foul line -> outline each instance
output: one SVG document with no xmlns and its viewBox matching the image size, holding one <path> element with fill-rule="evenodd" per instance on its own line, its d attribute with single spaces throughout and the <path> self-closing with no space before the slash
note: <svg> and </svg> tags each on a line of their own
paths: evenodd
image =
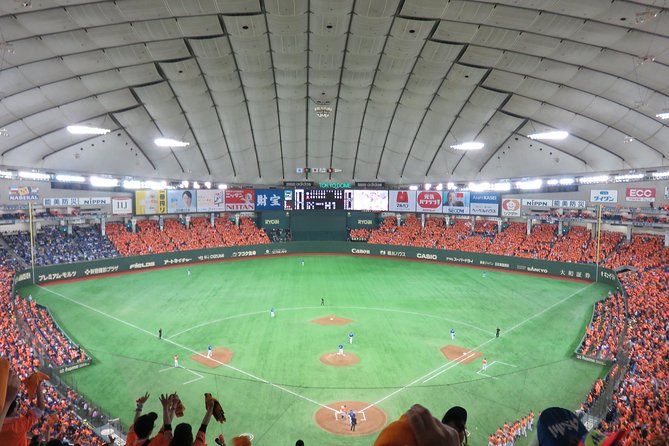
<svg viewBox="0 0 669 446">
<path fill-rule="evenodd" d="M 214 361 L 220 365 L 256 380 L 288 393 L 319 406 L 334 411 L 336 410 L 305 396 L 304 396 L 282 386 L 273 383 L 267 380 L 235 367 L 212 358 L 207 358 L 211 361 Z M 157 335 L 133 324 L 106 313 L 100 310 L 80 302 L 55 291 L 49 289 L 40 285 L 36 285 L 48 292 L 61 297 L 75 304 L 79 305 L 92 311 L 142 332 L 157 339 Z M 168 339 L 163 340 L 175 346 L 199 356 L 206 358 L 206 355 L 183 345 Z"/>
<path fill-rule="evenodd" d="M 383 402 L 395 395 L 413 386 L 418 382 L 437 372 L 442 373 L 440 370 L 445 367 L 449 367 L 445 371 L 454 367 L 460 363 L 455 360 L 452 360 L 421 377 L 414 380 L 404 386 L 399 388 L 388 395 L 380 399 L 361 410 L 366 410 Z M 578 290 L 561 300 L 553 304 L 532 316 L 529 317 L 512 327 L 506 330 L 500 337 L 505 335 L 515 330 L 523 325 L 553 308 L 558 305 L 563 303 L 569 299 L 595 284 L 597 282 L 594 282 Z M 478 351 L 483 347 L 498 338 L 493 337 L 488 340 L 483 342 L 472 350 Z"/>
</svg>

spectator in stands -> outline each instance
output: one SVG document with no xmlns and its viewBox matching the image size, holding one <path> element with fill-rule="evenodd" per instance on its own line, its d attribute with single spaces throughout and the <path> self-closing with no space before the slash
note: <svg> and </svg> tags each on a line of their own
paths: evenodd
<svg viewBox="0 0 669 446">
<path fill-rule="evenodd" d="M 36 390 L 36 406 L 32 408 L 24 415 L 19 415 L 18 409 L 19 405 L 18 399 L 14 399 L 10 402 L 5 419 L 0 430 L 0 445 L 5 446 L 27 446 L 27 434 L 31 428 L 38 422 L 43 413 L 45 407 L 44 394 L 41 382 L 38 382 Z"/>
<path fill-rule="evenodd" d="M 374 446 L 460 446 L 466 438 L 464 430 L 461 432 L 450 426 L 442 423 L 431 415 L 427 409 L 419 405 L 414 405 L 398 420 L 388 425 L 379 435 L 374 443 Z"/>
</svg>

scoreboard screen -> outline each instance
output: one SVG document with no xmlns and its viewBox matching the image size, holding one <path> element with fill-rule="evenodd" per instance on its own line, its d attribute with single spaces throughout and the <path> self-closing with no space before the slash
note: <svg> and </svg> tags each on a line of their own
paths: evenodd
<svg viewBox="0 0 669 446">
<path fill-rule="evenodd" d="M 344 189 L 295 189 L 294 198 L 294 210 L 344 210 Z"/>
</svg>

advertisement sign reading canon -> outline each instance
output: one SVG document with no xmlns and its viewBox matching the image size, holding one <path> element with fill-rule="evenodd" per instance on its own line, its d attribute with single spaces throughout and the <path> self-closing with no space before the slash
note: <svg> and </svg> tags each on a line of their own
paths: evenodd
<svg viewBox="0 0 669 446">
<path fill-rule="evenodd" d="M 656 188 L 626 188 L 626 201 L 643 202 L 654 202 L 656 197 Z"/>
<path fill-rule="evenodd" d="M 388 210 L 391 211 L 407 212 L 412 212 L 416 210 L 416 198 L 417 192 L 410 190 L 390 190 L 389 193 L 389 205 Z"/>
<path fill-rule="evenodd" d="M 254 211 L 254 189 L 245 189 L 233 190 L 229 189 L 225 191 L 225 207 L 226 211 Z"/>
<path fill-rule="evenodd" d="M 422 191 L 418 192 L 416 201 L 417 205 L 417 211 L 421 212 L 440 213 L 442 209 L 442 199 L 441 192 L 435 191 Z"/>
<path fill-rule="evenodd" d="M 456 191 L 449 191 L 444 193 L 445 197 L 442 210 L 443 213 L 461 215 L 468 215 L 470 211 L 470 192 Z"/>
<path fill-rule="evenodd" d="M 470 215 L 485 216 L 499 216 L 500 194 L 496 192 L 471 192 L 470 197 Z"/>
<path fill-rule="evenodd" d="M 521 214 L 521 203 L 520 199 L 503 199 L 501 207 L 501 217 L 519 217 Z"/>
<path fill-rule="evenodd" d="M 618 199 L 618 190 L 591 190 L 590 195 L 590 201 L 597 203 L 617 203 Z"/>
</svg>

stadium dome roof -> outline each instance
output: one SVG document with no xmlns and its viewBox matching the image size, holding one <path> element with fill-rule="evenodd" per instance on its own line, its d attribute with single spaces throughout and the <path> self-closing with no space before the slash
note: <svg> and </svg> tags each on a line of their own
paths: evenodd
<svg viewBox="0 0 669 446">
<path fill-rule="evenodd" d="M 131 175 L 144 178 L 186 179 L 265 184 L 306 178 L 295 170 L 301 167 L 341 169 L 333 178 L 400 183 L 489 179 L 647 168 L 669 165 L 669 122 L 655 115 L 669 110 L 669 0 L 146 0 L 4 0 L 0 8 L 0 165 L 58 171 Z M 83 124 L 112 130 L 106 135 L 77 135 L 65 130 L 69 124 Z M 529 140 L 528 134 L 563 129 L 571 134 L 562 141 Z M 160 136 L 190 143 L 187 147 L 158 147 L 153 141 Z M 456 151 L 451 146 L 470 141 L 484 142 L 483 150 Z"/>
</svg>

